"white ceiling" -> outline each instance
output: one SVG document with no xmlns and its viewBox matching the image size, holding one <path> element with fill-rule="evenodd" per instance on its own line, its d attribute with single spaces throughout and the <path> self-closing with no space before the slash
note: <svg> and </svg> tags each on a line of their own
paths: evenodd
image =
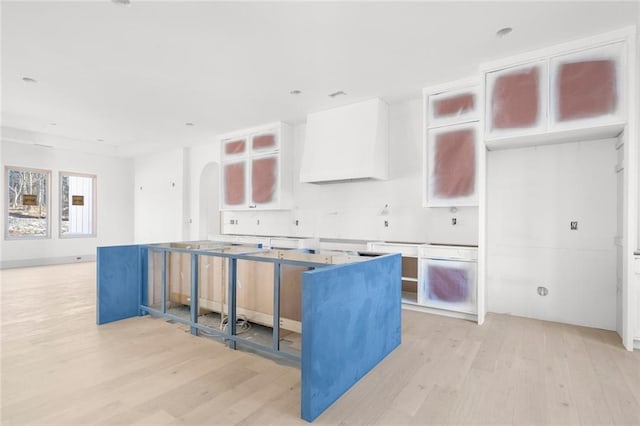
<svg viewBox="0 0 640 426">
<path fill-rule="evenodd" d="M 177 145 L 182 146 L 211 142 L 219 133 L 279 120 L 293 123 L 303 121 L 307 113 L 378 96 L 391 103 L 421 96 L 421 87 L 471 76 L 481 62 L 639 23 L 639 2 L 406 2 L 255 2 L 157 2 L 132 0 L 131 6 L 119 6 L 107 0 L 88 2 L 2 2 L 2 125 L 5 131 L 19 129 L 82 140 L 86 145 L 101 139 L 125 155 Z M 507 25 L 515 28 L 511 35 L 499 39 L 494 32 Z M 348 95 L 332 99 L 326 95 L 342 89 Z M 37 79 L 36 85 L 22 82 L 24 76 Z M 302 91 L 301 95 L 289 95 L 294 88 Z"/>
</svg>

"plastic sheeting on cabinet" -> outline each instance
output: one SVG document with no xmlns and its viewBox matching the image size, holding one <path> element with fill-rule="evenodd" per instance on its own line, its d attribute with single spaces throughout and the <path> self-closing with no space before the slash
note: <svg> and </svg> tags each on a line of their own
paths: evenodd
<svg viewBox="0 0 640 426">
<path fill-rule="evenodd" d="M 468 206 L 477 205 L 477 173 L 478 127 L 477 123 L 468 123 L 463 125 L 449 126 L 428 130 L 428 153 L 427 196 L 426 205 L 431 207 L 444 206 Z"/>
<path fill-rule="evenodd" d="M 616 43 L 569 54 L 552 57 L 550 61 L 551 81 L 550 124 L 552 128 L 564 127 L 590 121 L 594 124 L 614 120 L 623 120 L 624 93 L 622 89 L 623 79 L 621 60 L 623 56 L 623 43 Z"/>
<path fill-rule="evenodd" d="M 420 283 L 418 304 L 435 308 L 475 314 L 477 312 L 476 299 L 477 289 L 476 270 L 477 266 L 476 262 L 453 260 L 447 260 L 426 258 L 420 260 L 422 278 Z"/>
<path fill-rule="evenodd" d="M 479 116 L 478 93 L 478 86 L 476 82 L 471 85 L 467 83 L 466 87 L 453 90 L 445 90 L 435 93 L 426 93 L 428 97 L 426 108 L 427 110 L 427 127 L 430 128 L 478 120 Z M 425 91 L 430 91 L 434 89 L 425 89 Z"/>
<path fill-rule="evenodd" d="M 490 137 L 497 137 L 511 135 L 521 132 L 528 132 L 546 129 L 547 81 L 547 61 L 539 61 L 514 67 L 494 71 L 487 74 L 487 84 L 486 107 L 488 118 L 486 122 L 487 132 Z"/>
</svg>

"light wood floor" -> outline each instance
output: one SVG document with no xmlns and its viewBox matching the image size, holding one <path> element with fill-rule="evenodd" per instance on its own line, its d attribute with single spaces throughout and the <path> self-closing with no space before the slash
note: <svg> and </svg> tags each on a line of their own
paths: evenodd
<svg viewBox="0 0 640 426">
<path fill-rule="evenodd" d="M 191 336 L 183 327 L 147 317 L 131 319 L 99 327 L 95 325 L 95 263 L 1 271 L 2 345 L 1 393 L 2 424 L 84 425 L 89 424 L 304 424 L 299 418 L 300 379 L 298 369 L 246 352 L 230 350 L 218 342 Z M 316 424 L 424 424 L 429 423 L 574 424 L 640 424 L 640 353 L 623 350 L 616 333 L 502 315 L 490 315 L 482 328 L 465 321 L 407 311 L 403 313 L 403 344 L 321 416 Z"/>
</svg>

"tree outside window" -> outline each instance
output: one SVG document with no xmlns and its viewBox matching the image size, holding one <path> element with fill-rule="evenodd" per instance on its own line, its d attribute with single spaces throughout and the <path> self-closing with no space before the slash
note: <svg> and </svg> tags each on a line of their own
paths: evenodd
<svg viewBox="0 0 640 426">
<path fill-rule="evenodd" d="M 49 185 L 50 171 L 13 167 L 6 167 L 7 191 L 6 238 L 10 239 L 29 238 L 46 238 L 50 237 L 49 224 Z"/>
</svg>

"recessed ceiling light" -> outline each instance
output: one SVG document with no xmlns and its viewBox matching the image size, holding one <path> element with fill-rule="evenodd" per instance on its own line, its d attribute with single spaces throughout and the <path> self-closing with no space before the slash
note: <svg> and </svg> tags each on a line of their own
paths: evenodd
<svg viewBox="0 0 640 426">
<path fill-rule="evenodd" d="M 302 93 L 301 91 L 296 89 L 297 90 L 291 90 L 290 93 L 292 95 L 298 95 Z"/>
<path fill-rule="evenodd" d="M 23 77 L 22 80 L 27 83 L 37 83 L 37 80 L 33 79 L 35 78 L 27 77 Z"/>
<path fill-rule="evenodd" d="M 98 142 L 104 142 L 104 139 L 99 138 L 95 140 Z"/>
<path fill-rule="evenodd" d="M 496 33 L 497 37 L 501 38 L 504 37 L 512 32 L 514 30 L 510 27 L 506 27 L 499 29 Z"/>
<path fill-rule="evenodd" d="M 334 98 L 338 96 L 346 95 L 347 94 L 343 91 L 337 91 L 328 95 L 329 97 Z"/>
<path fill-rule="evenodd" d="M 111 2 L 117 5 L 125 6 L 129 6 L 130 4 L 130 0 L 111 0 Z"/>
<path fill-rule="evenodd" d="M 192 122 L 186 122 L 185 125 L 188 126 L 194 126 L 194 123 Z"/>
</svg>

